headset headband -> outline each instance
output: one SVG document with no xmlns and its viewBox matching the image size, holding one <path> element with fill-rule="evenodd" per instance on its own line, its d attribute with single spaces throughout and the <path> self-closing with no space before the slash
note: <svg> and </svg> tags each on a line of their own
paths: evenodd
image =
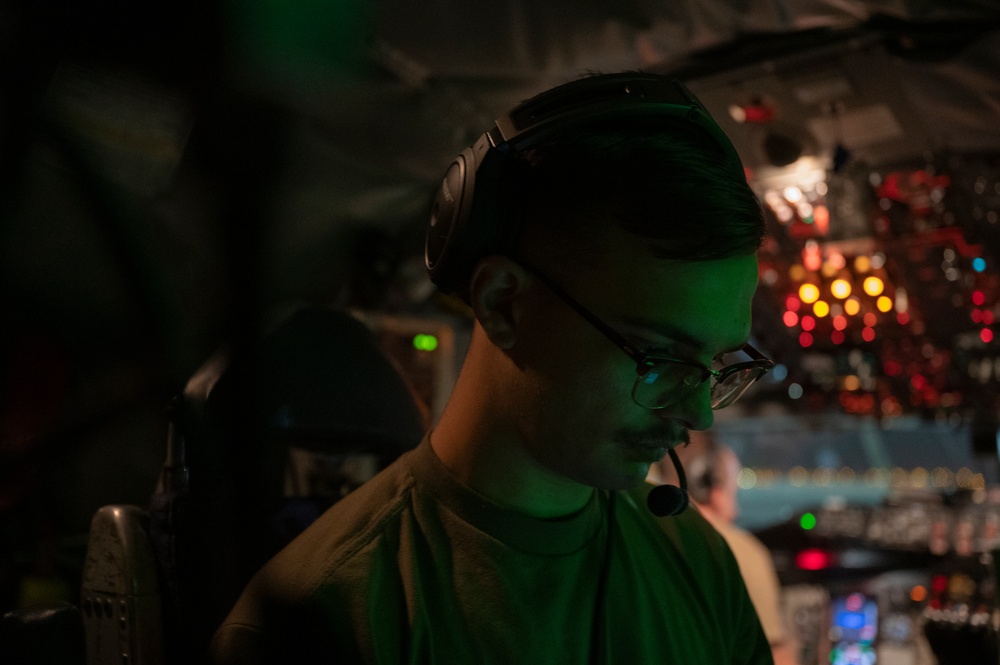
<svg viewBox="0 0 1000 665">
<path fill-rule="evenodd" d="M 583 78 L 546 91 L 522 103 L 495 121 L 495 125 L 453 160 L 444 176 L 432 209 L 425 248 L 425 262 L 431 279 L 443 292 L 465 294 L 474 264 L 485 255 L 510 251 L 516 239 L 520 220 L 510 211 L 517 199 L 502 185 L 511 185 L 511 164 L 516 156 L 551 135 L 553 129 L 563 132 L 611 118 L 644 117 L 672 118 L 690 123 L 704 131 L 722 151 L 727 162 L 742 172 L 741 160 L 731 142 L 698 99 L 680 82 L 661 75 L 642 73 L 622 73 Z"/>
</svg>

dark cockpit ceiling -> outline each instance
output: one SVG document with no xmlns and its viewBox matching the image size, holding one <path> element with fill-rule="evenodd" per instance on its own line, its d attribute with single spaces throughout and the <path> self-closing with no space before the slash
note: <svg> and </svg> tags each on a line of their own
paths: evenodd
<svg viewBox="0 0 1000 665">
<path fill-rule="evenodd" d="M 789 170 L 812 168 L 829 178 L 831 222 L 825 236 L 772 218 L 772 240 L 762 257 L 768 283 L 761 290 L 755 334 L 786 365 L 816 363 L 802 354 L 837 351 L 818 338 L 810 350 L 782 320 L 784 296 L 797 286 L 787 276 L 811 240 L 845 255 L 887 253 L 896 281 L 922 309 L 925 329 L 935 348 L 949 348 L 980 329 L 968 319 L 970 279 L 981 279 L 987 298 L 1000 297 L 988 276 L 1000 254 L 994 223 L 1000 207 L 1000 9 L 995 2 L 720 2 L 535 3 L 439 0 L 421 3 L 354 0 L 322 7 L 262 3 L 132 6 L 16 3 L 6 38 L 12 57 L 5 98 L 5 222 L 0 245 L 5 304 L 12 316 L 12 347 L 43 338 L 96 374 L 108 395 L 137 388 L 167 392 L 184 381 L 224 338 L 282 302 L 316 301 L 419 314 L 450 314 L 452 305 L 435 299 L 419 265 L 424 222 L 432 190 L 451 156 L 478 136 L 502 110 L 551 85 L 594 71 L 641 69 L 669 73 L 686 80 L 733 139 L 760 194 L 788 186 Z M 873 177 L 912 184 L 897 200 L 877 193 Z M 888 233 L 873 229 L 869 208 L 888 200 Z M 926 215 L 903 195 L 944 198 Z M 991 267 L 980 278 L 966 265 L 979 251 Z M 961 279 L 941 281 L 948 250 Z"/>
</svg>

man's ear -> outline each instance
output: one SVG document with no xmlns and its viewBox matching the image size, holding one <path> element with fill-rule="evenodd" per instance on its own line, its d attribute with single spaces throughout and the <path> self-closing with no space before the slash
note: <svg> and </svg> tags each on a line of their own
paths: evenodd
<svg viewBox="0 0 1000 665">
<path fill-rule="evenodd" d="M 492 255 L 481 259 L 474 268 L 470 282 L 469 300 L 476 318 L 492 343 L 500 349 L 512 349 L 517 339 L 517 325 L 524 308 L 523 300 L 529 280 L 526 271 L 514 261 L 504 256 Z"/>
</svg>

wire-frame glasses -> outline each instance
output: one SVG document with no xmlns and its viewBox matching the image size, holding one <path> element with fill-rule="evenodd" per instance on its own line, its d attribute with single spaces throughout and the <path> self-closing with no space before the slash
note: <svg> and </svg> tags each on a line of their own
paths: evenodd
<svg viewBox="0 0 1000 665">
<path fill-rule="evenodd" d="M 587 309 L 539 270 L 520 260 L 520 264 L 595 328 L 627 354 L 636 364 L 636 379 L 631 395 L 636 404 L 647 409 L 661 409 L 680 401 L 707 381 L 712 380 L 710 391 L 711 407 L 717 410 L 732 404 L 747 391 L 749 387 L 774 367 L 774 363 L 748 343 L 740 349 L 753 360 L 732 364 L 716 371 L 697 362 L 643 352 Z"/>
</svg>

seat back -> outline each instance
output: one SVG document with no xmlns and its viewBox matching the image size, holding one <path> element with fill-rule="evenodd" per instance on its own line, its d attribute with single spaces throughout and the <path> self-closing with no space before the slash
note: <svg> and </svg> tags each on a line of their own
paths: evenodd
<svg viewBox="0 0 1000 665">
<path fill-rule="evenodd" d="M 226 346 L 204 363 L 171 406 L 167 461 L 148 510 L 104 507 L 95 518 L 88 561 L 104 561 L 115 570 L 100 598 L 136 610 L 115 618 L 143 636 L 140 642 L 128 642 L 136 655 L 146 659 L 129 663 L 199 663 L 211 638 L 253 574 L 285 544 L 342 495 L 419 442 L 428 424 L 428 412 L 395 366 L 380 349 L 372 332 L 349 313 L 329 307 L 307 306 L 290 311 L 259 337 Z M 88 623 L 88 644 L 111 644 L 110 613 Z M 149 570 L 150 551 L 157 580 L 140 589 L 135 576 Z M 100 658 L 89 665 L 111 665 L 102 650 Z M 117 536 L 96 538 L 102 530 Z M 154 660 L 157 647 L 164 660 Z M 131 578 L 132 588 L 120 585 Z"/>
<path fill-rule="evenodd" d="M 70 603 L 59 602 L 10 611 L 0 617 L 0 661 L 6 665 L 85 665 L 84 631 L 80 610 Z"/>
</svg>

